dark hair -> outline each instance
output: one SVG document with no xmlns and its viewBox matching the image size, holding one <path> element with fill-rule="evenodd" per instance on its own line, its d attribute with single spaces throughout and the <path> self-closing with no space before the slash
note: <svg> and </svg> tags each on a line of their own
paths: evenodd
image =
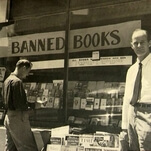
<svg viewBox="0 0 151 151">
<path fill-rule="evenodd" d="M 23 59 L 19 60 L 16 64 L 16 67 L 19 68 L 23 67 L 24 66 L 27 68 L 32 68 L 32 64 L 29 60 Z"/>
</svg>

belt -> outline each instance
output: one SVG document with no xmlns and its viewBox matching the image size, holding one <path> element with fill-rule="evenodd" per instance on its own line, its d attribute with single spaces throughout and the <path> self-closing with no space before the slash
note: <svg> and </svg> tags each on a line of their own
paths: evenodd
<svg viewBox="0 0 151 151">
<path fill-rule="evenodd" d="M 151 104 L 139 103 L 137 103 L 133 106 L 136 107 L 143 107 L 144 108 L 151 107 Z"/>
</svg>

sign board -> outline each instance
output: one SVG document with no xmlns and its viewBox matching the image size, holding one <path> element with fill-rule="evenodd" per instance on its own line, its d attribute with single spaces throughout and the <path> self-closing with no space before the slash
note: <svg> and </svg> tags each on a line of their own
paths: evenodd
<svg viewBox="0 0 151 151">
<path fill-rule="evenodd" d="M 0 81 L 3 81 L 4 79 L 5 74 L 6 70 L 6 68 L 4 67 L 0 67 Z"/>
<path fill-rule="evenodd" d="M 23 56 L 38 55 L 47 54 L 51 54 L 55 53 L 55 54 L 59 53 L 63 53 L 64 52 L 65 40 L 65 32 L 63 31 L 61 32 L 56 32 L 46 33 L 36 34 L 20 36 L 16 36 L 9 39 L 9 49 L 8 56 Z"/>
<path fill-rule="evenodd" d="M 70 50 L 68 51 L 72 52 L 87 51 L 105 49 L 110 49 L 117 48 L 130 47 L 131 36 L 133 31 L 136 29 L 141 27 L 141 21 L 129 21 L 131 22 L 126 22 L 118 24 L 109 25 L 105 26 L 95 27 L 82 29 L 72 30 L 70 33 L 70 39 L 69 46 Z"/>
<path fill-rule="evenodd" d="M 98 60 L 94 60 L 91 58 L 79 58 L 69 59 L 69 67 L 83 67 L 100 66 L 106 66 L 123 65 L 132 65 L 132 56 L 109 56 L 107 57 L 100 57 L 100 59 Z M 64 60 L 62 59 L 58 60 L 54 60 L 42 61 L 38 61 L 32 62 L 33 65 L 32 70 L 43 69 L 61 68 L 64 68 Z M 42 63 L 42 67 L 41 65 Z"/>
<path fill-rule="evenodd" d="M 107 66 L 122 65 L 131 65 L 132 63 L 132 56 L 109 56 L 107 57 L 100 57 L 100 60 L 94 60 L 94 61 L 90 58 L 80 58 L 70 59 L 69 62 L 69 67 L 81 67 L 96 66 Z"/>
<path fill-rule="evenodd" d="M 123 23 L 96 27 L 81 29 L 71 30 L 69 34 L 69 53 L 74 52 L 87 51 L 91 51 L 105 49 L 109 49 L 126 47 L 130 47 L 131 34 L 136 28 L 140 28 L 141 26 L 141 22 L 142 21 L 139 20 L 135 21 L 125 22 Z M 7 56 L 30 56 L 34 55 L 53 54 L 64 53 L 65 49 L 65 31 L 57 31 L 59 32 L 41 33 L 28 35 L 20 36 L 16 36 L 9 38 L 9 45 L 8 49 Z M 0 53 L 0 57 L 5 57 L 6 53 L 4 53 L 1 49 Z"/>
</svg>

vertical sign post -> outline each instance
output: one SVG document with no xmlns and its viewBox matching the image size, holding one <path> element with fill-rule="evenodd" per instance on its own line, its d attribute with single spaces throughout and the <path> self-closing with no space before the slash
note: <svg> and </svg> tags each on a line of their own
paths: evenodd
<svg viewBox="0 0 151 151">
<path fill-rule="evenodd" d="M 67 120 L 67 98 L 68 82 L 68 74 L 69 58 L 69 40 L 70 24 L 70 0 L 67 0 L 66 13 L 66 24 L 65 39 L 65 54 L 64 69 L 64 77 L 63 92 L 63 102 L 64 118 L 64 122 L 68 121 Z"/>
</svg>

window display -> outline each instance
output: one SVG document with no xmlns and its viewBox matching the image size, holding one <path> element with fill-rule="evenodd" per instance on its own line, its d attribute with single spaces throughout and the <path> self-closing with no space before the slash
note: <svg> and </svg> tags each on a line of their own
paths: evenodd
<svg viewBox="0 0 151 151">
<path fill-rule="evenodd" d="M 24 83 L 25 91 L 26 89 L 27 98 L 28 102 L 33 103 L 35 103 L 35 108 L 53 108 L 57 109 L 61 108 L 62 99 L 63 91 L 63 82 L 62 80 L 56 81 L 58 80 L 54 81 L 52 82 L 54 83 L 38 83 L 34 82 L 28 83 Z"/>
<path fill-rule="evenodd" d="M 91 134 L 81 134 L 79 135 L 71 134 L 69 130 L 68 133 L 64 134 L 59 136 L 58 133 L 55 133 L 53 132 L 53 136 L 51 136 L 50 141 L 50 142 L 47 146 L 47 150 L 59 151 L 96 151 L 96 150 L 103 151 L 108 151 L 106 150 L 114 151 L 118 151 L 119 149 L 119 138 L 118 134 L 109 133 L 100 131 L 95 132 L 97 133 Z M 62 127 L 58 128 L 54 128 L 57 130 L 61 130 L 65 129 L 65 127 Z M 53 129 L 51 130 L 53 131 Z"/>
<path fill-rule="evenodd" d="M 121 116 L 122 106 L 125 87 L 125 83 L 123 82 L 115 82 L 95 81 L 69 81 L 68 84 L 68 123 L 72 125 L 73 126 L 95 126 L 111 126 L 116 128 L 120 128 Z"/>
</svg>

